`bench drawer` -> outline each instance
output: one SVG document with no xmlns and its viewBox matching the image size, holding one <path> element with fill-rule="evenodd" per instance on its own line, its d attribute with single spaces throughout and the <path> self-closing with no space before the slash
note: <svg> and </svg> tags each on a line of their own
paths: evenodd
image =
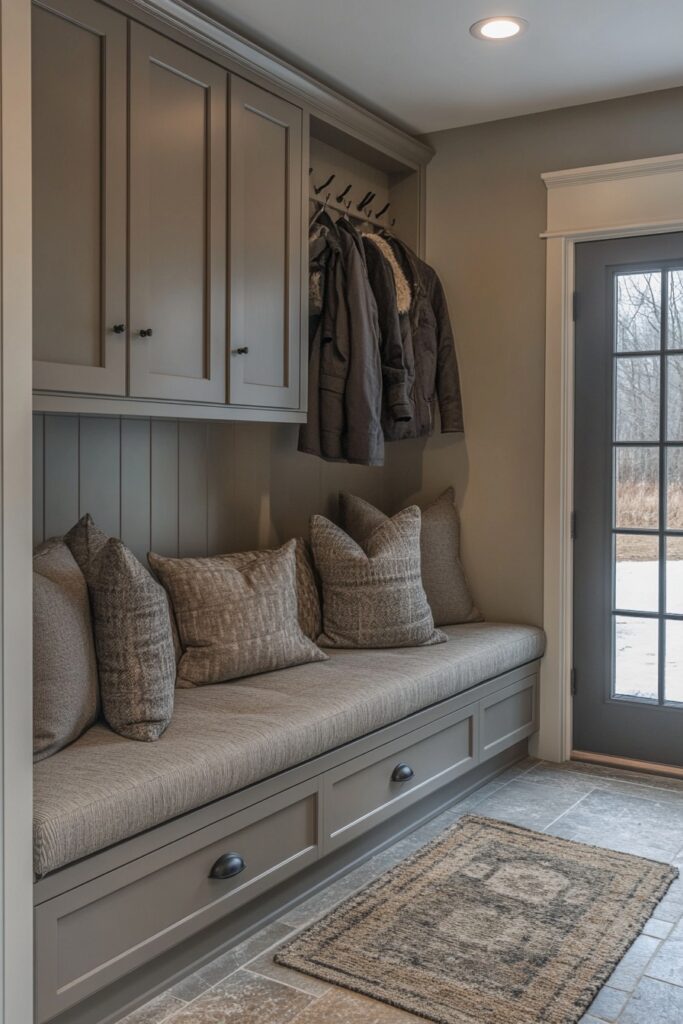
<svg viewBox="0 0 683 1024">
<path fill-rule="evenodd" d="M 482 699 L 480 703 L 481 761 L 485 761 L 532 734 L 538 727 L 538 672 L 534 669 L 530 674 L 507 687 Z"/>
<path fill-rule="evenodd" d="M 326 773 L 324 795 L 325 853 L 356 837 L 434 790 L 458 777 L 474 765 L 477 759 L 477 705 L 470 705 L 340 766 Z"/>
<path fill-rule="evenodd" d="M 45 1020 L 148 960 L 147 948 L 152 944 L 157 955 L 315 861 L 318 856 L 318 781 L 312 780 L 219 821 L 112 872 L 36 907 L 36 969 L 41 978 L 40 990 L 50 1005 L 37 1006 L 37 1021 Z M 218 863 L 216 872 L 224 877 L 211 877 L 212 868 Z"/>
</svg>

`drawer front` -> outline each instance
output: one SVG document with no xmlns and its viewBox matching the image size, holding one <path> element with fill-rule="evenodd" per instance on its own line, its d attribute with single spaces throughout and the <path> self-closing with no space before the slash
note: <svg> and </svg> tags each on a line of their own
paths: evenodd
<svg viewBox="0 0 683 1024">
<path fill-rule="evenodd" d="M 472 705 L 458 711 L 328 772 L 325 779 L 325 852 L 342 845 L 441 786 L 446 784 L 473 767 L 477 759 L 477 707 Z"/>
<path fill-rule="evenodd" d="M 222 820 L 103 877 L 36 907 L 37 965 L 41 993 L 51 1004 L 38 1007 L 38 1021 L 45 1020 L 114 980 L 310 864 L 318 858 L 318 817 L 317 780 L 311 781 Z M 213 865 L 223 877 L 211 877 Z M 51 934 L 49 944 L 42 939 Z"/>
<path fill-rule="evenodd" d="M 480 701 L 481 760 L 485 761 L 532 734 L 538 727 L 538 673 L 534 670 L 530 675 Z"/>
</svg>

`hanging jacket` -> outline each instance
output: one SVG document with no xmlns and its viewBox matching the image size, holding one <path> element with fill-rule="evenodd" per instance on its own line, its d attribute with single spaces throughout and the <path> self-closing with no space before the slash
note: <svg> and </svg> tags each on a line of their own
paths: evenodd
<svg viewBox="0 0 683 1024">
<path fill-rule="evenodd" d="M 321 359 L 323 340 L 333 337 L 336 314 L 337 291 L 334 286 L 337 274 L 341 272 L 337 266 L 340 255 L 340 248 L 332 222 L 328 224 L 320 220 L 314 227 L 309 237 L 309 349 L 308 372 L 308 409 L 307 422 L 301 426 L 299 434 L 299 450 L 323 457 L 324 440 L 321 431 L 320 387 Z"/>
<path fill-rule="evenodd" d="M 382 465 L 384 458 L 384 439 L 381 421 L 382 393 L 382 374 L 380 360 L 380 337 L 376 303 L 369 285 L 363 252 L 349 232 L 341 231 L 325 212 L 318 221 L 326 230 L 328 244 L 336 246 L 336 256 L 326 263 L 322 313 L 319 321 L 308 326 L 314 331 L 310 338 L 309 367 L 309 417 L 300 430 L 299 449 L 331 461 L 345 461 L 367 465 Z"/>
<path fill-rule="evenodd" d="M 411 296 L 409 285 L 387 242 L 378 236 L 363 234 L 362 239 L 369 281 L 377 305 L 381 340 L 380 350 L 383 382 L 382 425 L 385 435 L 395 421 L 411 421 L 413 414 L 412 394 L 414 379 L 414 368 L 412 360 L 412 346 L 406 351 L 406 339 L 410 337 L 408 318 Z"/>
<path fill-rule="evenodd" d="M 436 403 L 439 407 L 442 433 L 463 432 L 464 426 L 458 367 L 453 335 L 444 291 L 436 272 L 414 254 L 410 248 L 398 239 L 391 237 L 389 242 L 409 282 L 412 296 L 409 318 L 414 365 L 413 414 L 411 421 L 385 424 L 385 440 L 397 440 L 431 435 L 434 428 Z"/>
</svg>

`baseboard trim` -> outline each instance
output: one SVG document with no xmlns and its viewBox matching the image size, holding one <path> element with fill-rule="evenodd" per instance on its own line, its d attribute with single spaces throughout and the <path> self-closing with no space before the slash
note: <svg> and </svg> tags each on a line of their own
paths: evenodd
<svg viewBox="0 0 683 1024">
<path fill-rule="evenodd" d="M 582 751 L 572 750 L 571 755 L 571 760 L 585 763 L 589 763 L 665 776 L 683 779 L 683 766 L 668 765 L 603 754 Z"/>
</svg>

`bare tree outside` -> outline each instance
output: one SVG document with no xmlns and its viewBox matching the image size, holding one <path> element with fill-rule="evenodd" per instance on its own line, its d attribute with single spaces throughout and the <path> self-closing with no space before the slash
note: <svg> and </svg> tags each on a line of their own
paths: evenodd
<svg viewBox="0 0 683 1024">
<path fill-rule="evenodd" d="M 668 271 L 666 311 L 662 310 L 662 272 L 619 274 L 616 292 L 615 439 L 622 444 L 615 449 L 615 527 L 638 530 L 683 530 L 683 356 L 675 351 L 683 349 L 683 270 Z M 620 615 L 616 621 L 616 689 L 619 694 L 657 698 L 658 657 L 666 657 L 666 699 L 683 702 L 683 622 L 671 620 L 666 623 L 666 651 L 660 653 L 657 620 Z M 616 607 L 635 612 L 659 612 L 660 557 L 658 536 L 623 534 L 616 537 Z M 683 538 L 672 537 L 666 541 L 666 613 L 683 614 Z M 661 389 L 666 381 L 666 410 L 665 439 L 681 445 L 666 448 L 664 492 L 664 522 L 660 522 L 660 487 Z M 662 313 L 665 317 L 666 352 L 662 352 Z"/>
</svg>

